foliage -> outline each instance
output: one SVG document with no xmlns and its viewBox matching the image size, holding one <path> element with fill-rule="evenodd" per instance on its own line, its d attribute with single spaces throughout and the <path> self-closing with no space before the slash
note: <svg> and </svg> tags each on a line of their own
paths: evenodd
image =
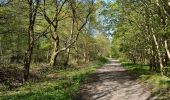
<svg viewBox="0 0 170 100">
<path fill-rule="evenodd" d="M 112 51 L 112 55 L 114 58 L 118 58 L 122 60 L 130 61 L 137 64 L 145 64 L 149 65 L 151 70 L 159 71 L 162 74 L 169 75 L 164 73 L 168 71 L 170 71 L 165 67 L 169 65 L 167 64 L 170 59 L 170 51 L 169 34 L 168 30 L 170 25 L 169 24 L 169 18 L 170 18 L 168 9 L 170 8 L 167 0 L 161 1 L 163 0 L 141 0 L 137 1 L 129 0 L 123 1 L 125 0 L 116 0 L 116 2 L 110 4 L 107 6 L 111 6 L 102 14 L 107 17 L 113 17 L 115 20 L 114 24 L 114 29 L 112 43 L 111 47 Z"/>
<path fill-rule="evenodd" d="M 48 63 L 54 67 L 58 67 L 62 66 L 63 68 L 67 68 L 73 65 L 77 65 L 90 62 L 97 59 L 96 58 L 100 55 L 106 56 L 108 51 L 107 48 L 107 43 L 108 39 L 104 35 L 100 37 L 101 41 L 95 37 L 97 35 L 93 31 L 97 24 L 96 17 L 95 13 L 98 8 L 93 0 L 78 1 L 74 0 L 58 0 L 55 2 L 52 0 L 44 0 L 40 2 L 39 0 L 36 1 L 32 0 L 25 1 L 23 0 L 11 0 L 8 2 L 3 2 L 0 7 L 0 64 L 0 68 L 11 66 L 14 66 L 20 68 L 23 64 L 23 68 L 24 78 L 22 74 L 21 76 L 26 80 L 29 75 L 29 70 L 32 70 L 31 65 L 37 64 Z M 93 25 L 93 28 L 89 27 Z"/>
</svg>

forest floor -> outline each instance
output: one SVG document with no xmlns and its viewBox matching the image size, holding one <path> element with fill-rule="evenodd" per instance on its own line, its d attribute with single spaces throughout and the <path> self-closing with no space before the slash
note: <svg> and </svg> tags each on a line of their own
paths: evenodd
<svg viewBox="0 0 170 100">
<path fill-rule="evenodd" d="M 107 62 L 107 60 L 103 58 L 98 59 L 98 60 L 77 66 L 73 66 L 68 68 L 67 70 L 63 69 L 53 68 L 47 65 L 43 64 L 36 64 L 38 65 L 33 64 L 31 67 L 30 76 L 29 81 L 23 84 L 21 83 L 20 78 L 22 72 L 20 68 L 16 67 L 15 68 L 15 69 L 12 67 L 4 69 L 0 69 L 0 100 L 71 100 L 74 95 L 76 95 L 76 92 L 81 84 L 88 75 L 94 72 L 105 63 Z"/>
<path fill-rule="evenodd" d="M 97 70 L 97 71 L 89 76 L 89 77 L 80 88 L 78 94 L 74 99 L 75 100 L 154 100 L 158 97 L 153 95 L 152 94 L 147 87 L 145 87 L 141 81 L 138 81 L 138 76 L 128 71 L 124 68 L 121 65 L 118 60 L 109 60 L 109 62 L 102 67 L 98 69 Z"/>
</svg>

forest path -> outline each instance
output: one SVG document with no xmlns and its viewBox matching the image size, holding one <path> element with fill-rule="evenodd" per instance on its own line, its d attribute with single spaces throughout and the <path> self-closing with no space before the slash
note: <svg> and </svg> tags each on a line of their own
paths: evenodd
<svg viewBox="0 0 170 100">
<path fill-rule="evenodd" d="M 114 60 L 110 59 L 109 62 L 97 70 L 95 73 L 91 74 L 81 87 L 78 94 L 73 100 L 154 100 L 154 98 L 152 98 L 151 94 L 147 89 L 143 88 L 140 82 L 136 81 L 136 79 L 133 74 L 127 72 L 120 64 L 118 60 Z"/>
</svg>

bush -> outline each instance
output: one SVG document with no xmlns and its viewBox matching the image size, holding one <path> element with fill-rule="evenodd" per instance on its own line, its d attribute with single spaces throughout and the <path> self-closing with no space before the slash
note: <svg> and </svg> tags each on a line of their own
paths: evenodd
<svg viewBox="0 0 170 100">
<path fill-rule="evenodd" d="M 98 56 L 98 61 L 102 63 L 106 63 L 108 60 L 104 57 L 100 56 L 99 58 Z"/>
</svg>

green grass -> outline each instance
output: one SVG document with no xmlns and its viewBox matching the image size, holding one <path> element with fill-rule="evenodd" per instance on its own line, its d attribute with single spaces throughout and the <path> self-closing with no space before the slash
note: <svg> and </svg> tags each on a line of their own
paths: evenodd
<svg viewBox="0 0 170 100">
<path fill-rule="evenodd" d="M 150 89 L 152 93 L 152 95 L 157 95 L 159 99 L 165 99 L 165 100 L 169 98 L 170 98 L 169 95 L 170 97 L 170 78 L 165 76 L 162 76 L 158 73 L 149 71 L 149 66 L 147 66 L 135 64 L 124 62 L 122 62 L 123 67 L 125 68 L 131 73 L 135 74 L 138 80 L 142 82 L 144 86 Z"/>
<path fill-rule="evenodd" d="M 89 65 L 85 67 L 81 67 L 76 69 L 71 68 L 66 70 L 52 70 L 48 73 L 44 79 L 36 82 L 28 82 L 22 86 L 18 88 L 11 90 L 7 90 L 1 91 L 0 89 L 0 100 L 71 100 L 71 99 L 76 93 L 78 89 L 78 88 L 85 79 L 89 74 L 94 72 L 97 68 L 101 66 L 104 62 L 98 61 L 97 63 Z"/>
<path fill-rule="evenodd" d="M 125 68 L 130 72 L 131 72 L 137 75 L 148 74 L 150 74 L 149 67 L 147 66 L 136 64 L 129 63 L 125 62 L 122 62 L 122 64 L 124 67 Z"/>
</svg>

